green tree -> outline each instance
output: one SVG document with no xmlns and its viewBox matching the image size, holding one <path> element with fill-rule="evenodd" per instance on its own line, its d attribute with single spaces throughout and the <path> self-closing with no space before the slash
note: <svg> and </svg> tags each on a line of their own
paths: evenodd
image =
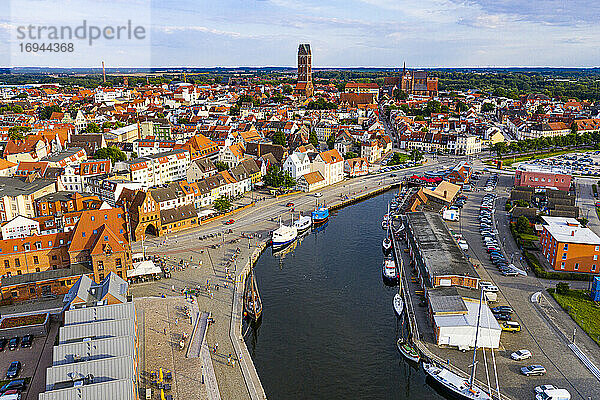
<svg viewBox="0 0 600 400">
<path fill-rule="evenodd" d="M 538 105 L 534 113 L 535 114 L 539 114 L 537 115 L 543 114 L 545 113 L 545 109 L 543 105 L 541 104 L 539 105 Z"/>
<path fill-rule="evenodd" d="M 505 142 L 498 142 L 491 146 L 490 149 L 495 152 L 498 158 L 501 158 L 503 154 L 507 152 L 507 146 Z"/>
<path fill-rule="evenodd" d="M 395 90 L 394 88 L 393 95 L 394 99 L 398 101 L 404 101 L 404 100 L 408 99 L 408 94 L 404 91 L 402 89 L 396 88 Z"/>
<path fill-rule="evenodd" d="M 9 139 L 14 140 L 19 140 L 24 139 L 27 133 L 31 131 L 31 127 L 19 126 L 13 126 L 8 129 L 9 136 L 8 134 Z"/>
<path fill-rule="evenodd" d="M 526 217 L 522 215 L 517 218 L 517 219 L 515 228 L 518 233 L 526 234 L 530 233 L 531 227 L 530 228 L 530 223 L 527 217 Z"/>
<path fill-rule="evenodd" d="M 311 143 L 317 150 L 319 146 L 319 144 L 318 139 L 315 132 L 313 131 L 311 131 L 309 137 L 309 143 Z"/>
<path fill-rule="evenodd" d="M 345 159 L 350 159 L 359 157 L 358 156 L 358 154 L 352 151 L 348 151 L 344 156 Z"/>
<path fill-rule="evenodd" d="M 40 119 L 45 120 L 49 119 L 51 116 L 53 112 L 61 112 L 61 108 L 57 105 L 53 105 L 51 106 L 47 106 L 43 108 L 40 114 Z"/>
<path fill-rule="evenodd" d="M 225 163 L 221 161 L 216 161 L 214 164 L 216 168 L 219 172 L 228 170 L 228 165 Z"/>
<path fill-rule="evenodd" d="M 570 126 L 570 130 L 571 134 L 576 135 L 578 134 L 578 126 L 576 122 L 574 121 L 573 121 Z"/>
<path fill-rule="evenodd" d="M 236 105 L 235 105 L 231 107 L 230 110 L 229 114 L 232 116 L 239 116 L 240 114 L 240 106 Z"/>
<path fill-rule="evenodd" d="M 420 150 L 416 149 L 415 149 L 411 151 L 411 158 L 414 162 L 418 162 L 423 159 L 423 156 Z"/>
<path fill-rule="evenodd" d="M 285 134 L 281 131 L 277 131 L 274 135 L 272 139 L 273 144 L 275 144 L 280 145 L 285 147 L 287 144 L 287 142 Z"/>
<path fill-rule="evenodd" d="M 227 211 L 231 208 L 231 203 L 228 198 L 224 196 L 221 196 L 215 200 L 213 204 L 213 206 L 217 211 L 221 213 L 225 213 Z"/>
<path fill-rule="evenodd" d="M 463 112 L 468 110 L 468 107 L 463 101 L 459 100 L 456 104 L 456 111 L 459 113 Z"/>
<path fill-rule="evenodd" d="M 287 187 L 285 188 L 290 188 L 296 185 L 296 180 L 286 171 L 285 173 L 278 165 L 273 165 L 269 167 L 266 175 L 263 178 L 264 183 L 268 186 L 280 188 Z"/>
<path fill-rule="evenodd" d="M 484 103 L 481 110 L 483 111 L 481 112 L 489 112 L 494 111 L 495 107 L 495 106 L 493 103 L 487 102 L 485 103 Z"/>
<path fill-rule="evenodd" d="M 127 159 L 125 154 L 118 148 L 114 146 L 109 147 L 101 148 L 96 151 L 93 157 L 95 159 L 110 159 L 113 164 L 119 161 L 124 161 Z"/>
<path fill-rule="evenodd" d="M 90 122 L 82 131 L 82 133 L 101 133 L 102 131 L 102 130 L 99 125 L 93 122 Z"/>
<path fill-rule="evenodd" d="M 286 83 L 283 87 L 282 92 L 283 90 L 283 94 L 290 95 L 288 94 L 292 94 L 293 90 L 291 85 L 287 84 Z"/>
<path fill-rule="evenodd" d="M 557 293 L 561 295 L 568 295 L 570 291 L 570 287 L 568 283 L 566 282 L 560 282 L 556 284 L 556 293 Z"/>
<path fill-rule="evenodd" d="M 326 142 L 329 150 L 333 149 L 335 145 L 335 142 L 336 138 L 333 134 L 329 136 Z"/>
</svg>

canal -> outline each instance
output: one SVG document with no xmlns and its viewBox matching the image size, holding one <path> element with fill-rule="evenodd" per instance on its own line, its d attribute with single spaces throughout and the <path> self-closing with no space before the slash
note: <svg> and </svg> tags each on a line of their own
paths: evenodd
<svg viewBox="0 0 600 400">
<path fill-rule="evenodd" d="M 393 310 L 392 299 L 398 289 L 383 285 L 381 267 L 383 258 L 381 244 L 384 234 L 379 223 L 394 192 L 388 192 L 331 214 L 328 225 L 321 231 L 309 233 L 285 255 L 273 255 L 269 247 L 258 261 L 255 271 L 264 307 L 262 321 L 258 327 L 244 327 L 245 339 L 267 395 L 271 399 L 443 399 L 425 381 L 425 373 L 405 362 L 395 346 L 400 330 L 399 324 Z"/>
</svg>

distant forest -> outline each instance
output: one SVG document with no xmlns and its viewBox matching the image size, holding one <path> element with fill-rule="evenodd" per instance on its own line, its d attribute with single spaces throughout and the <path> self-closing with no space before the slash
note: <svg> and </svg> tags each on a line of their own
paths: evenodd
<svg viewBox="0 0 600 400">
<path fill-rule="evenodd" d="M 525 68 L 503 69 L 488 69 L 428 69 L 429 74 L 439 78 L 439 90 L 451 92 L 472 90 L 495 95 L 516 98 L 520 95 L 531 93 L 542 93 L 554 98 L 600 101 L 600 69 L 555 69 L 549 68 L 529 69 Z M 200 73 L 188 72 L 187 83 L 217 83 L 227 81 L 228 78 L 245 79 L 254 74 L 254 83 L 268 83 L 273 84 L 294 83 L 294 70 L 288 68 L 279 70 L 269 69 L 256 69 L 252 72 L 246 71 L 221 69 Z M 80 86 L 88 88 L 94 88 L 102 84 L 102 77 L 99 73 L 81 74 L 64 73 L 60 74 L 36 73 L 0 74 L 0 84 L 59 83 L 68 86 Z M 347 81 L 373 82 L 382 85 L 385 76 L 397 76 L 401 74 L 401 69 L 365 69 L 317 69 L 313 71 L 315 83 L 320 84 L 334 83 L 341 90 Z M 151 84 L 159 84 L 183 80 L 183 74 L 178 72 L 159 75 L 151 74 L 148 79 Z M 139 76 L 129 76 L 129 86 L 145 85 L 146 77 Z M 122 84 L 124 77 L 107 74 L 107 86 Z"/>
</svg>

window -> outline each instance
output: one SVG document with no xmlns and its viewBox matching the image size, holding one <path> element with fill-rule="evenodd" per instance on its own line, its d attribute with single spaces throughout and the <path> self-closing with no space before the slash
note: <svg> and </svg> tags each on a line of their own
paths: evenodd
<svg viewBox="0 0 600 400">
<path fill-rule="evenodd" d="M 593 258 L 594 261 L 598 260 L 598 255 L 594 255 Z"/>
<path fill-rule="evenodd" d="M 591 270 L 593 272 L 597 271 L 596 270 L 596 264 L 593 264 Z"/>
<path fill-rule="evenodd" d="M 71 285 L 71 280 L 69 279 L 70 280 L 66 280 L 66 284 L 69 285 Z"/>
<path fill-rule="evenodd" d="M 109 239 L 109 237 L 108 236 L 104 236 L 104 241 L 108 241 Z"/>
<path fill-rule="evenodd" d="M 98 266 L 98 270 L 103 270 L 104 268 L 103 261 L 101 260 L 99 260 L 97 264 Z"/>
<path fill-rule="evenodd" d="M 568 244 L 564 244 L 564 251 L 568 251 Z"/>
<path fill-rule="evenodd" d="M 579 270 L 579 263 L 575 263 L 574 265 L 574 269 L 575 271 Z"/>
<path fill-rule="evenodd" d="M 14 252 L 17 252 L 18 250 L 18 246 L 15 245 L 13 248 Z"/>
<path fill-rule="evenodd" d="M 568 259 L 567 258 L 567 254 L 565 253 L 563 253 L 562 258 L 564 260 Z"/>
<path fill-rule="evenodd" d="M 595 246 L 595 250 L 596 252 L 600 251 L 600 246 Z"/>
<path fill-rule="evenodd" d="M 105 221 L 106 220 L 108 220 L 108 217 L 106 213 L 104 216 Z"/>
<path fill-rule="evenodd" d="M 97 230 L 95 228 L 93 231 L 93 234 L 97 234 Z"/>
<path fill-rule="evenodd" d="M 563 262 L 562 261 L 560 267 L 563 271 L 565 268 L 565 263 Z"/>
<path fill-rule="evenodd" d="M 4 260 L 5 269 L 6 268 L 10 268 L 10 261 L 8 260 Z"/>
<path fill-rule="evenodd" d="M 93 216 L 91 216 L 91 221 L 95 221 L 95 217 Z"/>
<path fill-rule="evenodd" d="M 42 248 L 42 246 L 41 242 L 36 242 L 35 245 L 36 249 L 38 249 L 38 250 Z"/>
<path fill-rule="evenodd" d="M 52 247 L 53 243 L 52 241 L 49 241 L 48 244 L 49 247 Z"/>
<path fill-rule="evenodd" d="M 15 259 L 15 267 L 20 267 L 20 259 L 16 258 L 18 259 Z"/>
<path fill-rule="evenodd" d="M 29 290 L 30 294 L 35 294 L 36 292 L 35 288 L 30 288 Z"/>
<path fill-rule="evenodd" d="M 99 279 L 101 282 L 104 278 L 104 274 L 102 273 L 100 274 L 99 275 Z"/>
<path fill-rule="evenodd" d="M 39 264 L 39 260 L 38 256 L 33 256 L 33 260 L 34 264 Z"/>
<path fill-rule="evenodd" d="M 60 286 L 65 286 L 65 281 L 60 281 Z"/>
<path fill-rule="evenodd" d="M 84 231 L 83 233 L 82 231 L 82 237 L 85 237 L 86 236 Z"/>
<path fill-rule="evenodd" d="M 121 268 L 122 266 L 122 262 L 120 258 L 117 258 L 116 261 L 116 266 L 117 268 Z"/>
<path fill-rule="evenodd" d="M 13 298 L 17 298 L 18 296 L 18 291 L 14 291 L 12 292 L 11 293 L 11 294 Z"/>
<path fill-rule="evenodd" d="M 22 271 L 21 270 L 17 270 L 17 275 L 22 275 Z"/>
</svg>

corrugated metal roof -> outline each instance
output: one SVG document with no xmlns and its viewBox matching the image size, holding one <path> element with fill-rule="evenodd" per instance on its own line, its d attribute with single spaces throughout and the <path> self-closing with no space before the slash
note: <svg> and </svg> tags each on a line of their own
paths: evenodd
<svg viewBox="0 0 600 400">
<path fill-rule="evenodd" d="M 108 305 L 97 307 L 92 307 L 73 309 L 66 311 L 64 317 L 64 326 L 91 322 L 95 322 L 108 320 L 131 319 L 135 319 L 135 308 L 133 302 Z"/>
<path fill-rule="evenodd" d="M 51 391 L 56 383 L 67 382 L 86 377 L 91 374 L 95 382 L 99 383 L 122 379 L 135 379 L 135 374 L 134 363 L 131 357 L 127 356 L 122 356 L 110 358 L 49 367 L 46 371 L 46 391 Z M 98 397 L 98 399 L 107 398 L 107 399 L 112 397 Z"/>
<path fill-rule="evenodd" d="M 115 380 L 108 382 L 63 389 L 39 394 L 39 400 L 89 400 L 108 399 L 131 400 L 136 400 L 135 393 L 135 386 L 133 380 L 129 379 L 124 379 L 120 380 Z"/>
<path fill-rule="evenodd" d="M 78 324 L 61 327 L 59 333 L 60 340 L 58 344 L 73 343 L 71 342 L 81 341 L 86 338 L 96 339 L 130 335 L 135 332 L 135 322 L 131 319 L 122 319 L 120 320 L 114 320 L 94 322 L 83 324 Z"/>
<path fill-rule="evenodd" d="M 135 338 L 132 336 L 120 336 L 118 337 L 108 338 L 58 345 L 53 347 L 53 366 L 71 364 L 83 360 L 87 361 L 122 356 L 128 356 L 135 360 L 136 355 Z"/>
</svg>

